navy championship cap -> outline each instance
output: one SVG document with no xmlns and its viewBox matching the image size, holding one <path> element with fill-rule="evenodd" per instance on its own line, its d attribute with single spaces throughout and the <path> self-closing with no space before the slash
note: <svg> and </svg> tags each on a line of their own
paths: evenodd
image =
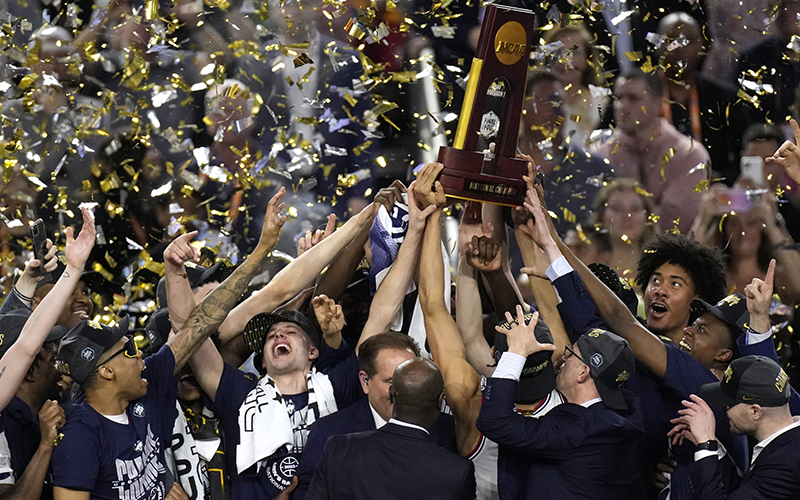
<svg viewBox="0 0 800 500">
<path fill-rule="evenodd" d="M 552 362 L 552 351 L 541 351 L 527 356 L 515 394 L 516 402 L 520 404 L 533 404 L 545 397 L 556 387 L 555 372 Z M 543 344 L 554 344 L 553 338 L 550 329 L 540 318 L 535 327 L 534 331 L 537 341 Z M 508 350 L 508 342 L 506 337 L 503 333 L 495 332 L 494 353 L 495 360 L 499 361 L 502 354 Z M 524 317 L 525 324 L 529 322 L 532 317 L 532 313 L 528 313 Z M 510 325 L 507 321 L 498 325 L 503 328 L 510 329 Z"/>
<path fill-rule="evenodd" d="M 766 357 L 751 355 L 734 360 L 725 371 L 721 381 L 702 385 L 699 396 L 713 407 L 720 407 L 733 406 L 740 403 L 745 404 L 757 404 L 764 407 L 777 407 L 785 405 L 790 399 L 790 388 L 788 374 L 774 361 Z"/>
<path fill-rule="evenodd" d="M 25 324 L 32 313 L 28 308 L 20 308 L 1 315 L 0 316 L 0 356 L 4 355 L 8 350 L 18 339 L 22 331 Z M 55 325 L 48 334 L 44 343 L 59 341 L 67 332 L 66 328 L 59 325 Z"/>
<path fill-rule="evenodd" d="M 592 329 L 577 340 L 576 344 L 579 348 L 581 357 L 588 366 L 600 397 L 607 406 L 616 410 L 626 410 L 627 408 L 621 389 L 621 385 L 630 378 L 635 369 L 635 357 L 627 342 L 616 334 L 600 329 Z"/>
<path fill-rule="evenodd" d="M 699 315 L 709 313 L 729 326 L 732 327 L 742 335 L 747 331 L 750 317 L 749 313 L 747 309 L 746 298 L 740 294 L 731 294 L 712 305 L 700 299 L 694 299 L 691 304 L 693 310 Z"/>
<path fill-rule="evenodd" d="M 116 327 L 111 327 L 94 322 L 84 320 L 74 327 L 62 338 L 56 358 L 56 365 L 61 374 L 70 377 L 79 384 L 83 384 L 96 367 L 98 362 L 104 353 L 115 346 L 127 333 L 130 322 L 129 316 L 125 316 Z"/>
<path fill-rule="evenodd" d="M 247 323 L 244 329 L 243 334 L 246 343 L 254 353 L 261 353 L 263 350 L 267 334 L 276 323 L 287 322 L 293 323 L 300 327 L 307 335 L 314 346 L 319 347 L 321 340 L 321 333 L 311 320 L 299 311 L 295 310 L 288 310 L 279 314 L 271 313 L 262 313 L 255 316 Z"/>
</svg>

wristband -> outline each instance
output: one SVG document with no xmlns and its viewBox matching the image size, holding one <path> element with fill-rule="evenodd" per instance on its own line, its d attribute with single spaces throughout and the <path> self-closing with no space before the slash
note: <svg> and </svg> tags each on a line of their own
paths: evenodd
<svg viewBox="0 0 800 500">
<path fill-rule="evenodd" d="M 696 449 L 698 451 L 702 450 L 715 451 L 719 450 L 719 444 L 717 440 L 710 440 L 705 442 L 697 444 Z"/>
</svg>

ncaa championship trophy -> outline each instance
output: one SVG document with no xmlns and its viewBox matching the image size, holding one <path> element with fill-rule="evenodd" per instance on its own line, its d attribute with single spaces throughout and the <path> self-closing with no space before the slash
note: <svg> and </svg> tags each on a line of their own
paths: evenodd
<svg viewBox="0 0 800 500">
<path fill-rule="evenodd" d="M 525 92 L 530 50 L 534 27 L 534 15 L 532 11 L 500 5 L 489 5 L 486 10 L 476 53 L 471 69 L 453 146 L 439 148 L 438 161 L 445 166 L 439 178 L 448 197 L 512 206 L 522 205 L 527 187 L 521 177 L 527 173 L 527 161 L 516 158 L 516 146 Z M 495 143 L 494 153 L 484 153 L 491 142 Z"/>
</svg>

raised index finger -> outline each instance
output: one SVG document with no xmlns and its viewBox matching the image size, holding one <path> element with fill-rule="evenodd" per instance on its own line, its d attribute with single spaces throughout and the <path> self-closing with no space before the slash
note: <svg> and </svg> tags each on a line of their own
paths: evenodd
<svg viewBox="0 0 800 500">
<path fill-rule="evenodd" d="M 767 273 L 764 280 L 765 286 L 769 289 L 770 293 L 773 290 L 774 276 L 776 264 L 776 259 L 771 259 L 768 269 Z"/>
<path fill-rule="evenodd" d="M 796 142 L 796 144 L 800 144 L 800 126 L 798 126 L 798 124 L 795 119 L 791 119 L 790 122 Z"/>
</svg>

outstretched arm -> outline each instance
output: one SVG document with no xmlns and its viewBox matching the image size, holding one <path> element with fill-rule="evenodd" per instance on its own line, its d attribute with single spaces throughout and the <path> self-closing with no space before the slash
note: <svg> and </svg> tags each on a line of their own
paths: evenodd
<svg viewBox="0 0 800 500">
<path fill-rule="evenodd" d="M 466 351 L 455 322 L 451 316 L 444 299 L 444 266 L 440 251 L 441 241 L 441 209 L 446 200 L 440 183 L 436 191 L 437 209 L 429 218 L 425 228 L 420 265 L 420 287 L 419 294 L 429 346 L 433 358 L 443 375 L 448 404 L 452 408 L 456 422 L 456 437 L 460 453 L 465 456 L 474 450 L 480 438 L 480 434 L 475 425 L 481 405 L 480 377 L 467 360 Z M 422 192 L 430 194 L 431 185 L 420 182 L 419 187 Z"/>
<path fill-rule="evenodd" d="M 281 228 L 286 220 L 286 216 L 278 216 L 283 205 L 280 201 L 283 193 L 283 187 L 269 202 L 260 238 L 254 251 L 224 282 L 219 285 L 197 305 L 177 335 L 169 340 L 167 344 L 171 349 L 175 358 L 175 372 L 177 373 L 190 358 L 219 326 L 244 291 L 261 264 L 277 243 Z M 215 392 L 203 387 L 207 393 Z M 222 371 L 217 363 L 220 377 Z"/>
<path fill-rule="evenodd" d="M 790 141 L 785 141 L 774 154 L 772 157 L 765 158 L 767 163 L 777 164 L 782 167 L 789 177 L 795 182 L 800 183 L 800 150 L 796 144 L 800 144 L 800 127 L 793 118 L 790 123 L 795 139 L 795 144 Z"/>
<path fill-rule="evenodd" d="M 409 227 L 391 268 L 385 276 L 373 298 L 370 308 L 369 315 L 356 348 L 357 353 L 360 346 L 367 338 L 386 331 L 390 326 L 401 307 L 417 264 L 426 217 L 436 209 L 427 206 L 425 210 L 419 210 L 415 195 L 416 182 L 422 182 L 421 178 L 411 185 L 408 191 L 409 205 Z"/>
<path fill-rule="evenodd" d="M 470 365 L 481 375 L 488 377 L 493 373 L 495 361 L 491 354 L 491 349 L 484 336 L 482 306 L 478 283 L 480 276 L 473 264 L 477 265 L 481 264 L 480 259 L 470 255 L 472 241 L 481 237 L 484 233 L 481 217 L 481 204 L 476 202 L 468 202 L 465 207 L 458 230 L 459 251 L 460 257 L 457 270 L 456 291 L 456 322 L 465 351 L 466 358 Z M 497 259 L 503 258 L 498 255 Z"/>
<path fill-rule="evenodd" d="M 200 256 L 198 250 L 189 243 L 196 236 L 197 230 L 177 237 L 168 245 L 164 252 L 165 280 L 169 313 L 172 331 L 176 332 L 181 329 L 196 306 L 193 292 L 186 273 L 185 262 L 191 261 L 196 262 Z M 158 305 L 164 308 L 164 303 Z"/>
<path fill-rule="evenodd" d="M 235 307 L 219 329 L 220 340 L 224 343 L 241 333 L 249 320 L 259 313 L 270 312 L 299 293 L 313 282 L 319 274 L 359 232 L 364 225 L 371 221 L 376 208 L 373 203 L 356 216 L 349 220 L 329 237 L 308 250 L 280 271 L 266 286 Z"/>
<path fill-rule="evenodd" d="M 534 189 L 529 189 L 525 205 L 534 217 L 534 222 L 528 222 L 529 233 L 542 248 L 551 263 L 563 255 L 571 266 L 578 272 L 594 302 L 601 317 L 613 332 L 627 340 L 638 361 L 655 375 L 663 379 L 666 373 L 667 359 L 666 349 L 662 341 L 641 325 L 621 300 L 592 273 L 571 251 L 559 238 L 549 218 L 544 216 L 546 212 L 540 185 Z"/>
<path fill-rule="evenodd" d="M 66 228 L 66 247 L 65 251 L 67 266 L 58 281 L 27 320 L 18 339 L 0 359 L 0 411 L 4 408 L 14 395 L 47 336 L 55 324 L 65 304 L 78 282 L 94 243 L 96 232 L 93 218 L 86 208 L 82 208 L 83 226 L 77 238 L 73 239 L 73 231 L 71 227 Z"/>
</svg>

